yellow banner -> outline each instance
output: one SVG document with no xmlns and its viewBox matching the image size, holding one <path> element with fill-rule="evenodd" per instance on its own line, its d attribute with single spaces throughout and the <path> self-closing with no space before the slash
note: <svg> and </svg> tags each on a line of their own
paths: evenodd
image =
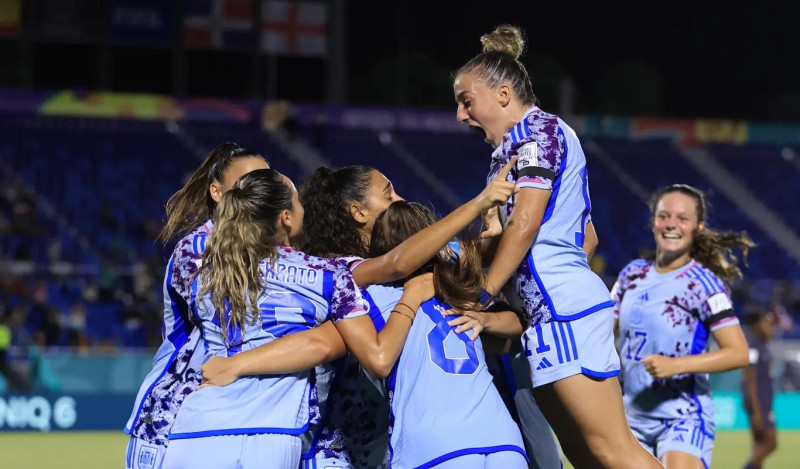
<svg viewBox="0 0 800 469">
<path fill-rule="evenodd" d="M 73 91 L 69 90 L 59 92 L 42 104 L 39 109 L 40 115 L 64 115 L 90 117 L 123 118 L 154 120 L 164 120 L 179 119 L 184 116 L 184 110 L 173 98 L 161 95 L 122 93 L 89 92 L 79 96 Z"/>
<path fill-rule="evenodd" d="M 0 0 L 0 36 L 16 36 L 20 34 L 21 30 L 21 0 Z"/>
<path fill-rule="evenodd" d="M 695 127 L 695 138 L 698 143 L 718 143 L 741 144 L 747 143 L 748 137 L 748 125 L 746 121 L 710 120 L 697 120 Z"/>
</svg>

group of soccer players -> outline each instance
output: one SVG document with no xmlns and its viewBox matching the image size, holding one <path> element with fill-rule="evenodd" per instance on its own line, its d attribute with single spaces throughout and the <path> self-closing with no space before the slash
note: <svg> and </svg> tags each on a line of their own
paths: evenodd
<svg viewBox="0 0 800 469">
<path fill-rule="evenodd" d="M 587 264 L 598 242 L 592 222 L 585 156 L 575 132 L 561 119 L 540 109 L 525 68 L 518 60 L 525 44 L 518 28 L 503 25 L 481 39 L 484 50 L 456 71 L 453 85 L 458 119 L 483 135 L 494 148 L 485 190 L 439 221 L 424 205 L 403 201 L 384 174 L 365 166 L 317 169 L 298 189 L 256 152 L 228 143 L 217 147 L 168 203 L 164 242 L 181 236 L 169 261 L 164 282 L 164 340 L 138 396 L 125 432 L 131 435 L 126 458 L 127 468 L 497 468 L 560 467 L 550 426 L 575 467 L 646 468 L 710 467 L 714 428 L 707 374 L 746 366 L 749 353 L 724 282 L 740 274 L 729 250 L 753 246 L 747 235 L 718 232 L 706 226 L 704 194 L 691 187 L 677 184 L 655 193 L 651 208 L 656 249 L 652 258 L 632 261 L 621 273 L 612 293 Z M 486 228 L 478 240 L 454 238 L 480 215 Z M 719 350 L 705 352 L 709 334 L 719 343 Z"/>
</svg>

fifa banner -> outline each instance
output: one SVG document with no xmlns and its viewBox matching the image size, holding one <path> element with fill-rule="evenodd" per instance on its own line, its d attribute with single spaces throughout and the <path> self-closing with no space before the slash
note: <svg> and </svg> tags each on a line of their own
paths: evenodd
<svg viewBox="0 0 800 469">
<path fill-rule="evenodd" d="M 136 396 L 132 394 L 81 394 L 59 393 L 2 393 L 0 397 L 0 433 L 10 431 L 35 431 L 42 432 L 84 430 L 116 430 L 121 432 L 130 414 Z"/>
<path fill-rule="evenodd" d="M 158 46 L 170 46 L 174 40 L 174 19 L 175 9 L 173 3 L 161 0 L 110 0 L 108 8 L 108 38 L 115 44 L 149 45 Z"/>
</svg>

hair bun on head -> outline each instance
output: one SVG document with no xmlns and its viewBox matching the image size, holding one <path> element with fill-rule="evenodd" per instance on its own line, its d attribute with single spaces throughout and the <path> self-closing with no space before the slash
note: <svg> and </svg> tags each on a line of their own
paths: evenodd
<svg viewBox="0 0 800 469">
<path fill-rule="evenodd" d="M 518 27 L 510 25 L 502 25 L 497 27 L 494 31 L 488 34 L 484 35 L 480 38 L 483 48 L 484 53 L 496 52 L 509 56 L 515 60 L 519 58 L 524 51 L 525 45 L 525 41 L 521 31 Z"/>
</svg>

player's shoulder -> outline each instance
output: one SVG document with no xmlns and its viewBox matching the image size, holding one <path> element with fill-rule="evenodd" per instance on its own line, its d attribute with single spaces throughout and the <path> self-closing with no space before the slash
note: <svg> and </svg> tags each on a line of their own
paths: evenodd
<svg viewBox="0 0 800 469">
<path fill-rule="evenodd" d="M 336 258 L 336 260 L 343 264 L 346 268 L 352 272 L 357 266 L 367 260 L 359 256 L 341 256 Z"/>
<path fill-rule="evenodd" d="M 192 230 L 183 237 L 176 243 L 171 256 L 173 262 L 180 264 L 190 262 L 198 262 L 202 257 L 207 245 L 208 238 L 211 232 L 212 225 L 210 220 L 205 223 Z"/>
<path fill-rule="evenodd" d="M 702 295 L 709 297 L 722 293 L 729 294 L 729 288 L 723 279 L 722 279 L 710 269 L 698 261 L 695 261 L 680 275 L 693 281 Z"/>
<path fill-rule="evenodd" d="M 512 143 L 516 144 L 534 141 L 551 140 L 559 138 L 559 130 L 563 122 L 555 115 L 536 107 L 525 115 L 510 131 Z"/>
<path fill-rule="evenodd" d="M 388 307 L 392 307 L 402 295 L 404 289 L 400 286 L 395 284 L 372 284 L 362 289 L 373 301 L 376 306 L 381 310 L 384 310 Z"/>
<path fill-rule="evenodd" d="M 646 274 L 652 266 L 653 262 L 650 260 L 642 258 L 638 258 L 629 262 L 621 271 L 619 275 L 619 279 L 625 279 L 629 280 Z"/>
<path fill-rule="evenodd" d="M 348 266 L 339 258 L 325 258 L 311 255 L 302 251 L 283 246 L 278 248 L 279 257 L 282 261 L 304 265 L 309 268 L 325 272 L 340 274 L 345 272 L 349 274 Z"/>
</svg>

